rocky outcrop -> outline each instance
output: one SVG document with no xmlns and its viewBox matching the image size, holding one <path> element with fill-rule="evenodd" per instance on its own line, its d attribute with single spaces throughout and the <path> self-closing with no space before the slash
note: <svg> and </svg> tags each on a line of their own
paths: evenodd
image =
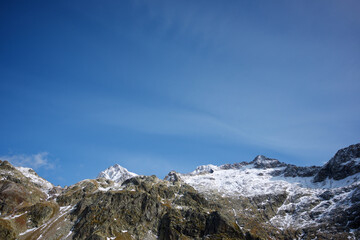
<svg viewBox="0 0 360 240">
<path fill-rule="evenodd" d="M 220 208 L 205 199 L 200 195 L 191 187 L 185 184 L 179 185 L 160 180 L 153 176 L 147 177 L 139 176 L 127 180 L 123 183 L 120 190 L 101 192 L 97 192 L 84 196 L 77 204 L 75 210 L 71 213 L 72 218 L 76 223 L 74 226 L 74 239 L 90 239 L 94 238 L 103 239 L 107 237 L 117 237 L 121 235 L 125 235 L 129 238 L 132 236 L 137 239 L 142 239 L 150 235 L 159 239 L 201 239 L 205 237 L 208 239 L 218 239 L 219 235 L 230 239 L 240 239 L 243 235 L 242 231 L 232 222 L 213 210 Z M 213 224 L 218 224 L 217 228 Z"/>
<path fill-rule="evenodd" d="M 0 220 L 0 239 L 18 239 L 19 233 L 32 228 L 38 227 L 45 223 L 55 215 L 59 211 L 59 206 L 54 202 L 49 199 L 56 196 L 61 191 L 58 187 L 54 187 L 54 190 L 49 188 L 53 186 L 45 180 L 41 179 L 32 169 L 24 168 L 19 168 L 13 167 L 8 161 L 0 161 L 0 209 L 1 213 Z"/>
<path fill-rule="evenodd" d="M 167 176 L 163 179 L 169 181 L 173 183 L 180 182 L 181 180 L 181 178 L 180 173 L 179 175 L 176 171 L 173 171 L 169 172 Z"/>
<path fill-rule="evenodd" d="M 55 215 L 55 213 L 59 211 L 59 206 L 54 202 L 42 202 L 34 205 L 24 210 L 28 210 L 28 214 L 27 214 L 29 222 L 28 225 L 30 228 L 37 227 L 41 226 L 43 224 Z"/>
<path fill-rule="evenodd" d="M 276 159 L 274 159 L 268 158 L 262 155 L 257 155 L 254 160 L 250 162 L 250 164 L 254 164 L 254 167 L 257 168 L 275 168 L 287 166 L 286 165 L 285 163 L 282 163 Z"/>
<path fill-rule="evenodd" d="M 314 182 L 319 182 L 323 181 L 328 178 L 336 180 L 340 180 L 360 172 L 360 144 L 355 144 L 346 148 L 340 149 L 331 160 L 328 161 L 319 171 L 314 178 Z"/>
<path fill-rule="evenodd" d="M 32 205 L 47 199 L 47 194 L 35 183 L 25 176 L 8 162 L 6 161 L 0 161 L 0 207 L 1 215 L 13 214 L 15 212 L 19 209 L 19 205 L 23 207 Z"/>
<path fill-rule="evenodd" d="M 301 167 L 290 164 L 287 164 L 285 168 L 281 170 L 274 170 L 271 174 L 274 176 L 294 177 L 313 177 L 318 173 L 321 168 L 322 167 L 315 166 L 305 167 Z"/>
</svg>

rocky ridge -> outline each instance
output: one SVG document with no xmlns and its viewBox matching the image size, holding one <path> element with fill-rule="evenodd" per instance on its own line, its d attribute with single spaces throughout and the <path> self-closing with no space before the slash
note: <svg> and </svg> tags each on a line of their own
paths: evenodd
<svg viewBox="0 0 360 240">
<path fill-rule="evenodd" d="M 315 239 L 360 239 L 360 143 L 338 151 L 332 159 L 322 167 L 299 167 L 260 155 L 252 161 L 217 166 L 209 165 L 200 166 L 190 173 L 183 174 L 172 171 L 162 180 L 154 176 L 139 176 L 118 165 L 113 166 L 100 173 L 97 179 L 87 179 L 66 188 L 56 187 L 40 177 L 31 169 L 13 166 L 6 161 L 0 161 L 0 239 L 116 239 Z"/>
</svg>

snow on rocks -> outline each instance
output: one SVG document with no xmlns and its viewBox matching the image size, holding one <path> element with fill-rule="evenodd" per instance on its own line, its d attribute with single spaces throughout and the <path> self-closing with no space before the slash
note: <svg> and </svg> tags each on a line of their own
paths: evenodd
<svg viewBox="0 0 360 240">
<path fill-rule="evenodd" d="M 331 218 L 340 209 L 345 210 L 351 206 L 350 200 L 354 195 L 354 191 L 360 187 L 360 173 L 352 175 L 340 180 L 335 180 L 331 178 L 327 178 L 320 182 L 314 182 L 314 176 L 304 177 L 299 176 L 293 177 L 286 177 L 285 170 L 289 165 L 282 163 L 275 159 L 271 159 L 260 155 L 249 163 L 243 163 L 233 168 L 220 166 L 208 165 L 198 167 L 196 170 L 188 174 L 180 174 L 182 180 L 193 187 L 198 191 L 206 195 L 218 194 L 221 196 L 235 199 L 241 197 L 254 197 L 264 195 L 276 195 L 286 193 L 287 197 L 282 206 L 279 207 L 275 216 L 269 220 L 272 224 L 281 228 L 294 227 L 304 227 L 321 222 L 323 218 Z M 275 171 L 282 174 L 273 174 Z"/>
<path fill-rule="evenodd" d="M 117 164 L 114 165 L 101 172 L 100 173 L 97 178 L 103 178 L 111 180 L 119 183 L 136 176 L 138 176 L 137 174 L 129 171 L 125 168 Z"/>
<path fill-rule="evenodd" d="M 17 170 L 21 172 L 24 176 L 30 179 L 30 181 L 40 187 L 40 189 L 48 191 L 49 190 L 55 187 L 54 186 L 54 185 L 37 175 L 35 171 L 33 169 L 25 167 L 16 167 Z"/>
<path fill-rule="evenodd" d="M 211 173 L 218 169 L 220 167 L 210 164 L 206 165 L 202 165 L 197 167 L 191 174 L 207 173 Z"/>
</svg>

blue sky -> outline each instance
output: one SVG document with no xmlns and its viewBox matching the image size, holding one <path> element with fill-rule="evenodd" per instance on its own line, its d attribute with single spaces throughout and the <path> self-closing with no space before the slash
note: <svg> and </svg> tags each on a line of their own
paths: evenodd
<svg viewBox="0 0 360 240">
<path fill-rule="evenodd" d="M 0 1 L 0 134 L 0 157 L 16 164 L 32 167 L 42 176 L 57 185 L 69 185 L 85 178 L 95 178 L 99 172 L 111 165 L 117 163 L 139 174 L 154 174 L 162 178 L 171 170 L 188 173 L 201 164 L 221 164 L 252 160 L 256 155 L 261 154 L 297 165 L 321 165 L 332 157 L 338 149 L 359 142 L 360 124 L 360 2 L 346 1 L 92 1 Z"/>
</svg>

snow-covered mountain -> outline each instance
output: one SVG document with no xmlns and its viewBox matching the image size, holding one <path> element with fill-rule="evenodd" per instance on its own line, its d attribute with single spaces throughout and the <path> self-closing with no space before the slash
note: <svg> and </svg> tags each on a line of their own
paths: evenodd
<svg viewBox="0 0 360 240">
<path fill-rule="evenodd" d="M 115 182 L 120 183 L 124 181 L 133 177 L 138 176 L 137 174 L 129 171 L 125 168 L 119 165 L 120 164 L 116 164 L 114 165 L 99 173 L 100 174 L 96 177 L 99 178 L 103 178 L 111 180 Z"/>
<path fill-rule="evenodd" d="M 255 208 L 265 208 L 275 202 L 279 205 L 271 214 L 267 213 L 268 219 L 265 219 L 268 223 L 281 229 L 286 229 L 290 227 L 294 229 L 300 229 L 317 227 L 321 228 L 330 223 L 335 224 L 331 228 L 351 231 L 360 228 L 360 143 L 338 151 L 333 158 L 322 167 L 299 167 L 281 162 L 261 155 L 257 156 L 253 161 L 217 166 L 211 165 L 201 166 L 189 174 L 172 173 L 184 182 L 192 186 L 209 198 L 219 196 L 234 200 L 241 199 L 250 199 L 250 201 L 257 201 Z M 245 204 L 246 207 L 235 206 L 234 212 L 248 216 L 254 214 L 254 209 Z M 285 197 L 279 201 L 279 196 Z"/>
<path fill-rule="evenodd" d="M 356 144 L 340 150 L 323 166 L 300 167 L 261 155 L 257 156 L 253 160 L 216 166 L 211 164 L 200 166 L 190 173 L 178 173 L 172 170 L 162 181 L 155 176 L 139 176 L 116 164 L 101 172 L 96 179 L 87 179 L 65 188 L 56 187 L 37 175 L 31 168 L 13 167 L 8 161 L 0 161 L 0 239 L 67 239 L 203 239 L 353 239 L 360 239 L 360 144 Z"/>
</svg>

